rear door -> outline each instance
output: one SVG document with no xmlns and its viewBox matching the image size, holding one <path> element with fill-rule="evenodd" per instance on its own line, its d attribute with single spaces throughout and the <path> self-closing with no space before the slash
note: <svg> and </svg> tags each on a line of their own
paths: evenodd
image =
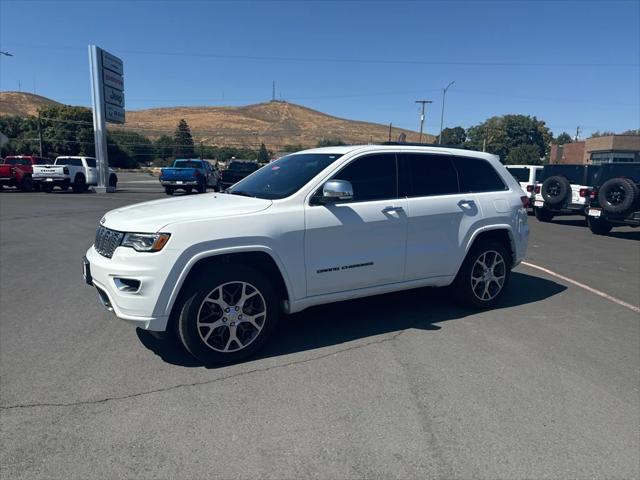
<svg viewBox="0 0 640 480">
<path fill-rule="evenodd" d="M 355 159 L 333 176 L 333 178 L 352 182 L 354 193 L 354 201 L 325 205 L 314 205 L 312 201 L 305 208 L 305 258 L 307 281 L 307 294 L 311 296 L 400 282 L 404 275 L 407 223 L 406 200 L 398 199 L 397 165 L 395 153 L 381 153 L 366 155 Z"/>
<path fill-rule="evenodd" d="M 455 275 L 465 251 L 467 233 L 481 216 L 477 195 L 468 192 L 460 193 L 458 174 L 451 157 L 447 154 L 431 153 L 402 153 L 400 157 L 400 195 L 407 197 L 408 232 L 407 237 L 407 252 L 405 266 L 405 279 L 410 280 Z"/>
</svg>

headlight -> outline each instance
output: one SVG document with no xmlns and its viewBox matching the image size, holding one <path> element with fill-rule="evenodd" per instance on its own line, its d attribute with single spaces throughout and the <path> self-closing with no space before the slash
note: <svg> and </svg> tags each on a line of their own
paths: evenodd
<svg viewBox="0 0 640 480">
<path fill-rule="evenodd" d="M 144 234 L 146 233 L 126 233 L 122 242 L 121 246 L 130 247 L 140 252 L 156 252 L 162 250 L 170 238 L 170 234 L 166 233 Z"/>
</svg>

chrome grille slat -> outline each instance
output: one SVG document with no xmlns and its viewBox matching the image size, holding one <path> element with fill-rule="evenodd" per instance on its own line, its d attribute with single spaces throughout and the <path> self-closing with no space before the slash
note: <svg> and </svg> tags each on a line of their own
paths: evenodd
<svg viewBox="0 0 640 480">
<path fill-rule="evenodd" d="M 112 230 L 102 226 L 99 226 L 96 232 L 96 236 L 94 244 L 94 247 L 99 254 L 107 258 L 111 258 L 115 250 L 121 243 L 124 236 L 123 232 Z"/>
</svg>

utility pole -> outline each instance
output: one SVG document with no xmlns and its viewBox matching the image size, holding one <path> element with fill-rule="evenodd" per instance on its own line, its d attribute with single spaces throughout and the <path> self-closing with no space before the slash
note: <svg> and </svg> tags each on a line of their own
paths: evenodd
<svg viewBox="0 0 640 480">
<path fill-rule="evenodd" d="M 447 87 L 443 89 L 443 90 L 441 117 L 440 131 L 438 143 L 441 144 L 442 142 L 442 134 L 443 126 L 444 114 L 445 102 L 445 98 L 447 91 L 455 82 L 456 81 L 451 81 L 447 86 Z"/>
<path fill-rule="evenodd" d="M 275 80 L 273 80 L 272 85 L 272 102 L 275 102 L 276 100 L 276 93 Z"/>
<path fill-rule="evenodd" d="M 420 132 L 419 143 L 423 142 L 422 141 L 423 132 L 423 128 L 425 117 L 425 105 L 433 102 L 429 100 L 418 100 L 414 102 L 422 105 L 422 107 L 420 119 Z"/>
<path fill-rule="evenodd" d="M 389 126 L 388 141 L 391 142 L 392 130 L 392 124 L 390 121 Z"/>
<path fill-rule="evenodd" d="M 203 160 L 204 158 L 204 152 L 203 145 L 203 141 L 200 141 L 200 159 Z"/>
<path fill-rule="evenodd" d="M 41 115 L 39 110 L 38 112 L 38 123 L 39 143 L 40 157 L 44 159 L 43 148 L 43 140 L 41 124 Z"/>
<path fill-rule="evenodd" d="M 580 128 L 580 126 L 577 126 L 576 129 L 575 142 L 577 142 L 579 138 Z"/>
</svg>

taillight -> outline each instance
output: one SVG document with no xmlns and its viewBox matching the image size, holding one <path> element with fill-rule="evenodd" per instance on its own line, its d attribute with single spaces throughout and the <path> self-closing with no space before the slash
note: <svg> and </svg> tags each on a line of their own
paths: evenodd
<svg viewBox="0 0 640 480">
<path fill-rule="evenodd" d="M 63 167 L 63 174 L 68 175 L 69 173 L 69 169 L 67 167 Z"/>
<path fill-rule="evenodd" d="M 520 197 L 522 204 L 523 208 L 525 208 L 525 209 L 529 207 L 529 197 L 527 196 L 522 196 Z"/>
<path fill-rule="evenodd" d="M 593 200 L 594 200 L 597 198 L 598 194 L 598 190 L 596 189 L 591 189 L 589 192 L 589 198 Z"/>
<path fill-rule="evenodd" d="M 535 193 L 538 194 L 541 192 L 541 188 L 538 184 L 536 187 L 535 185 Z"/>
<path fill-rule="evenodd" d="M 532 185 L 527 185 L 526 187 L 526 191 L 529 193 L 533 192 L 534 188 L 534 186 Z"/>
<path fill-rule="evenodd" d="M 579 196 L 583 198 L 587 197 L 589 194 L 589 189 L 587 188 L 581 188 L 579 191 Z"/>
</svg>

